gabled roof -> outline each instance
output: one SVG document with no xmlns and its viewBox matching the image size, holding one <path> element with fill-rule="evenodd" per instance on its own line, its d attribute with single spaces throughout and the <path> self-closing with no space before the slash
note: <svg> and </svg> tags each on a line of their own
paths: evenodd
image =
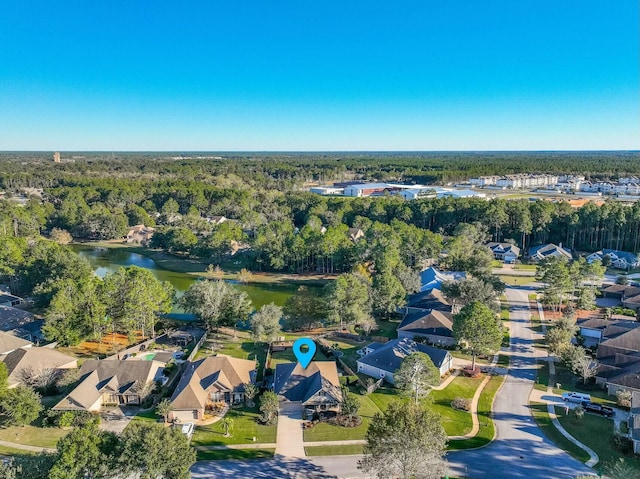
<svg viewBox="0 0 640 479">
<path fill-rule="evenodd" d="M 342 395 L 336 363 L 332 361 L 312 361 L 305 370 L 299 363 L 284 363 L 276 365 L 274 381 L 274 389 L 276 393 L 289 401 L 301 401 L 303 405 L 320 404 L 326 402 L 326 396 L 338 402 L 342 402 Z M 319 395 L 321 391 L 325 395 Z"/>
<path fill-rule="evenodd" d="M 610 249 L 604 249 L 600 252 L 603 256 L 610 255 L 608 256 L 615 255 L 619 259 L 623 260 L 630 264 L 638 263 L 639 259 L 637 255 L 630 252 L 623 251 Z"/>
<path fill-rule="evenodd" d="M 628 285 L 612 284 L 602 288 L 603 293 L 616 294 L 621 294 L 625 296 L 631 297 L 640 294 L 640 287 L 632 286 Z"/>
<path fill-rule="evenodd" d="M 509 243 L 490 242 L 486 245 L 490 249 L 495 253 L 502 253 L 513 252 L 516 256 L 520 254 L 520 248 L 516 246 Z"/>
<path fill-rule="evenodd" d="M 9 374 L 8 381 L 10 386 L 21 383 L 24 374 L 32 375 L 36 376 L 43 373 L 44 371 L 66 367 L 75 367 L 77 359 L 50 348 L 42 347 L 30 347 L 26 348 L 19 348 L 8 354 L 0 359 L 7 367 Z"/>
<path fill-rule="evenodd" d="M 28 347 L 34 345 L 30 341 L 20 338 L 12 334 L 0 331 L 0 355 L 7 354 L 19 348 Z"/>
<path fill-rule="evenodd" d="M 205 358 L 189 364 L 171 398 L 173 409 L 204 409 L 208 393 L 213 390 L 224 392 L 237 392 L 244 391 L 244 384 L 255 382 L 256 366 L 255 361 L 235 358 L 224 355 L 219 355 Z"/>
<path fill-rule="evenodd" d="M 8 331 L 19 327 L 33 319 L 33 315 L 26 311 L 8 306 L 0 305 L 0 330 L 4 331 Z"/>
<path fill-rule="evenodd" d="M 440 368 L 450 354 L 445 350 L 440 349 L 416 342 L 410 339 L 405 338 L 390 341 L 381 348 L 357 360 L 357 362 L 378 368 L 393 374 L 401 365 L 404 358 L 414 352 L 421 352 L 427 354 L 431 359 L 436 367 Z"/>
<path fill-rule="evenodd" d="M 451 312 L 451 305 L 442 292 L 438 289 L 429 289 L 410 296 L 407 305 L 410 308 L 428 310 L 436 310 L 446 312 Z"/>
<path fill-rule="evenodd" d="M 442 283 L 449 281 L 457 281 L 466 278 L 466 272 L 442 272 L 433 266 L 424 270 L 420 273 L 421 287 L 420 291 L 422 292 L 434 289 L 441 289 Z"/>
<path fill-rule="evenodd" d="M 529 253 L 531 257 L 535 256 L 539 258 L 545 258 L 556 255 L 561 255 L 567 257 L 568 259 L 572 259 L 572 255 L 570 250 L 554 244 L 547 244 L 543 245 L 537 246 L 530 248 Z"/>
<path fill-rule="evenodd" d="M 134 392 L 155 380 L 159 374 L 160 370 L 164 368 L 164 363 L 153 360 L 149 361 L 143 360 L 86 360 L 80 369 L 80 381 L 77 387 L 57 404 L 53 409 L 88 409 L 98 401 L 103 393 L 110 392 L 121 394 L 129 392 Z"/>
<path fill-rule="evenodd" d="M 452 314 L 435 310 L 419 310 L 417 311 L 412 311 L 405 315 L 402 322 L 398 327 L 398 331 L 410 331 L 415 333 L 432 334 L 436 334 L 443 336 L 452 337 Z"/>
</svg>

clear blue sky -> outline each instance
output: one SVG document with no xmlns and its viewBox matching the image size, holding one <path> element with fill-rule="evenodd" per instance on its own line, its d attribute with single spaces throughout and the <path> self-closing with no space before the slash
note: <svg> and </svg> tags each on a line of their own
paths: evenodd
<svg viewBox="0 0 640 479">
<path fill-rule="evenodd" d="M 330 0 L 142 1 L 5 1 L 0 8 L 0 150 L 470 150 L 569 149 L 640 149 L 639 13 L 637 0 L 510 0 L 388 1 Z"/>
</svg>

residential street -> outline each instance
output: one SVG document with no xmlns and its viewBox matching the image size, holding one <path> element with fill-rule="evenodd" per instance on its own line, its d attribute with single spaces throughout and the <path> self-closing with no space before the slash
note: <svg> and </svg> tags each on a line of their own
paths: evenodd
<svg viewBox="0 0 640 479">
<path fill-rule="evenodd" d="M 508 288 L 505 294 L 511 306 L 511 370 L 494 403 L 494 417 L 498 433 L 497 439 L 487 447 L 474 451 L 451 452 L 447 457 L 451 465 L 449 474 L 476 479 L 490 479 L 498 477 L 497 472 L 509 473 L 506 477 L 517 479 L 573 478 L 580 473 L 588 473 L 593 471 L 553 445 L 537 427 L 528 409 L 528 400 L 535 378 L 535 364 L 530 327 L 529 329 L 528 289 Z"/>
<path fill-rule="evenodd" d="M 510 372 L 494 403 L 494 417 L 498 433 L 497 439 L 487 447 L 471 451 L 450 452 L 446 457 L 450 464 L 449 475 L 460 478 L 491 479 L 498 477 L 508 477 L 512 479 L 570 479 L 581 473 L 592 473 L 593 471 L 553 445 L 538 429 L 530 414 L 528 407 L 529 397 L 535 377 L 535 364 L 529 320 L 528 299 L 529 289 L 509 288 L 505 293 L 511 305 L 511 355 L 512 360 Z M 357 469 L 358 456 L 335 456 L 302 459 L 239 461 L 210 461 L 197 463 L 192 469 L 192 478 L 219 477 L 248 478 L 345 478 L 365 477 Z"/>
</svg>

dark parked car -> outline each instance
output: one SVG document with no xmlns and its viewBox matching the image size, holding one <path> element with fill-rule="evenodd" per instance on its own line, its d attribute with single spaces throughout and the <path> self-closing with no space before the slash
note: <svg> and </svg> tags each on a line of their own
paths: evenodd
<svg viewBox="0 0 640 479">
<path fill-rule="evenodd" d="M 591 402 L 583 402 L 582 405 L 586 412 L 590 412 L 601 415 L 605 417 L 612 417 L 615 415 L 615 411 L 610 407 L 604 406 L 600 404 Z"/>
</svg>

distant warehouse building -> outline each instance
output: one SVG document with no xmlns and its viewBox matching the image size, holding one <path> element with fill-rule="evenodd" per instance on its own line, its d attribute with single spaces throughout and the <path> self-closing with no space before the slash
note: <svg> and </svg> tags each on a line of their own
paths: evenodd
<svg viewBox="0 0 640 479">
<path fill-rule="evenodd" d="M 367 183 L 363 184 L 356 184 L 350 185 L 344 188 L 344 195 L 354 197 L 364 197 L 374 195 L 381 195 L 385 193 L 394 194 L 404 190 L 420 188 L 420 185 L 406 185 L 386 183 Z"/>
</svg>

